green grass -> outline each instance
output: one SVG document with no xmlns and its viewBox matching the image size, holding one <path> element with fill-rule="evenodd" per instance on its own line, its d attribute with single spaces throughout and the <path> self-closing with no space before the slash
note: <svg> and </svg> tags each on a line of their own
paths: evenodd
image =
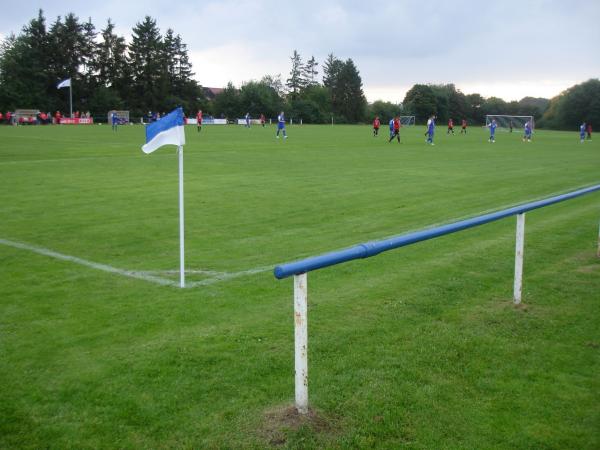
<svg viewBox="0 0 600 450">
<path fill-rule="evenodd" d="M 0 448 L 309 448 L 596 449 L 600 447 L 600 260 L 596 257 L 600 196 L 596 193 L 527 214 L 523 308 L 511 304 L 515 220 L 510 219 L 309 274 L 309 397 L 319 420 L 296 426 L 280 424 L 277 412 L 293 403 L 293 332 L 291 280 L 276 281 L 269 270 L 183 290 L 109 273 L 0 244 Z M 274 128 L 205 127 L 200 135 L 189 126 L 185 151 L 186 255 L 187 269 L 239 273 L 474 215 L 600 182 L 600 146 L 597 141 L 579 145 L 577 133 L 537 132 L 533 143 L 523 143 L 517 134 L 499 133 L 496 144 L 487 144 L 485 131 L 471 127 L 468 136 L 447 136 L 440 126 L 435 147 L 425 146 L 422 127 L 403 130 L 403 144 L 385 143 L 386 137 L 372 138 L 369 126 L 289 126 L 289 140 L 274 140 Z M 178 269 L 177 159 L 173 146 L 142 155 L 143 129 L 136 125 L 112 133 L 108 126 L 66 127 L 0 127 L 0 239 L 21 242 L 125 270 L 166 271 Z M 190 274 L 190 281 L 205 279 L 211 274 Z"/>
</svg>

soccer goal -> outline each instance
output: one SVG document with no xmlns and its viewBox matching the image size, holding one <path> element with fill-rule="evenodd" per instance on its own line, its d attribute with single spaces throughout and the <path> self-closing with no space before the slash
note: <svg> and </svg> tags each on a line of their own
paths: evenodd
<svg viewBox="0 0 600 450">
<path fill-rule="evenodd" d="M 411 126 L 415 125 L 415 116 L 413 115 L 411 116 L 400 116 L 400 121 L 403 127 L 404 126 Z"/>
<path fill-rule="evenodd" d="M 130 117 L 129 115 L 129 111 L 124 111 L 112 110 L 108 112 L 107 117 L 107 123 L 110 124 L 112 123 L 112 114 L 115 113 L 117 117 L 119 125 L 120 124 L 128 124 L 129 122 Z"/>
<path fill-rule="evenodd" d="M 15 124 L 37 124 L 37 115 L 40 114 L 40 111 L 36 109 L 16 109 L 13 115 L 13 120 Z"/>
<path fill-rule="evenodd" d="M 523 130 L 527 122 L 529 122 L 533 130 L 535 127 L 534 120 L 533 116 L 502 115 L 501 115 L 486 115 L 486 127 L 494 120 L 496 121 L 498 128 L 504 131 L 510 131 L 513 129 Z"/>
</svg>

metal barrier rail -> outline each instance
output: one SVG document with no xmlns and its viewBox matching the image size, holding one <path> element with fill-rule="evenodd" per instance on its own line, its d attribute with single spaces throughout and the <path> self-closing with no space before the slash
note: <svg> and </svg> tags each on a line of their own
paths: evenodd
<svg viewBox="0 0 600 450">
<path fill-rule="evenodd" d="M 295 404 L 299 413 L 304 414 L 308 413 L 308 370 L 307 351 L 308 345 L 307 316 L 307 272 L 339 264 L 357 259 L 369 258 L 380 253 L 481 225 L 515 215 L 517 215 L 515 261 L 515 271 L 513 292 L 514 304 L 521 303 L 525 222 L 525 212 L 540 208 L 571 199 L 600 190 L 599 184 L 568 193 L 520 205 L 499 211 L 436 227 L 393 237 L 387 239 L 359 244 L 349 248 L 276 266 L 274 270 L 275 277 L 281 279 L 294 275 L 295 355 Z M 597 254 L 600 258 L 600 228 L 599 226 Z"/>
</svg>

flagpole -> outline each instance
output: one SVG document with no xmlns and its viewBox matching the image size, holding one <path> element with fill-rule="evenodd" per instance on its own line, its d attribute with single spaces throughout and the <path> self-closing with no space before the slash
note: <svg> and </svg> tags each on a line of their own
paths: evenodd
<svg viewBox="0 0 600 450">
<path fill-rule="evenodd" d="M 178 153 L 179 155 L 179 196 L 180 230 L 180 287 L 183 288 L 185 287 L 185 278 L 184 255 L 184 202 L 183 179 L 183 147 L 180 144 Z"/>
<path fill-rule="evenodd" d="M 70 98 L 70 118 L 73 118 L 72 98 L 72 79 L 69 84 Z"/>
</svg>

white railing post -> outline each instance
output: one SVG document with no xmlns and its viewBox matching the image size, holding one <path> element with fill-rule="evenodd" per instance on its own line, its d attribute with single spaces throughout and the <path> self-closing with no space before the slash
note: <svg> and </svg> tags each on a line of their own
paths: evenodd
<svg viewBox="0 0 600 450">
<path fill-rule="evenodd" d="M 525 213 L 517 214 L 516 239 L 515 263 L 514 288 L 514 303 L 519 305 L 521 301 L 522 287 L 523 264 L 524 246 L 525 220 Z"/>
<path fill-rule="evenodd" d="M 597 257 L 599 257 L 600 259 L 600 223 L 599 223 L 598 240 Z"/>
<path fill-rule="evenodd" d="M 307 273 L 298 275 L 294 275 L 294 312 L 295 334 L 295 406 L 299 414 L 308 414 L 308 373 L 307 350 L 308 343 L 307 324 Z"/>
</svg>

